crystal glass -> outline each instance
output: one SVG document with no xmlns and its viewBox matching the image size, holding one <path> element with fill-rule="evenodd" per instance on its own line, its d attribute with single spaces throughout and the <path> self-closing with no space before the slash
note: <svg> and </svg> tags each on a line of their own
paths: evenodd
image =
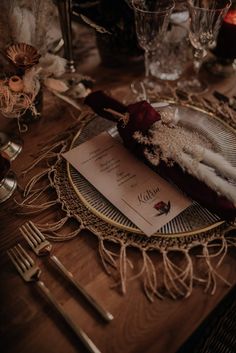
<svg viewBox="0 0 236 353">
<path fill-rule="evenodd" d="M 180 82 L 179 86 L 187 90 L 195 93 L 199 93 L 204 91 L 208 88 L 205 82 L 200 81 L 199 77 L 199 73 L 203 60 L 206 56 L 209 49 L 213 49 L 216 45 L 217 36 L 224 17 L 229 9 L 231 5 L 231 0 L 188 0 L 187 2 L 189 10 L 190 17 L 190 21 L 189 38 L 191 43 L 193 47 L 194 65 L 195 76 L 184 82 Z"/>
<path fill-rule="evenodd" d="M 170 17 L 170 21 L 168 27 L 168 29 L 162 42 L 158 47 L 156 54 L 153 61 L 150 65 L 152 75 L 162 80 L 176 80 L 180 78 L 186 67 L 190 52 L 188 37 L 189 13 L 185 1 L 182 0 L 175 3 L 175 7 Z"/>
<path fill-rule="evenodd" d="M 148 90 L 154 90 L 159 88 L 157 82 L 152 76 L 150 72 L 150 61 L 152 54 L 156 51 L 158 47 L 162 42 L 167 30 L 170 18 L 171 13 L 174 7 L 174 1 L 168 0 L 153 1 L 133 0 L 133 7 L 135 15 L 135 21 L 136 31 L 138 42 L 141 48 L 144 49 L 145 69 L 145 77 L 143 81 L 135 82 L 132 84 L 133 92 L 140 94 L 141 92 L 141 97 L 148 100 Z"/>
</svg>

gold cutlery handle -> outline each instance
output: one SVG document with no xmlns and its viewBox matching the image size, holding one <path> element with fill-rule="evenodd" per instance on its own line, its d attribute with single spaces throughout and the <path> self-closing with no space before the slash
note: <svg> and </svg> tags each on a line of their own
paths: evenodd
<svg viewBox="0 0 236 353">
<path fill-rule="evenodd" d="M 72 273 L 65 268 L 65 267 L 58 258 L 54 255 L 50 256 L 51 260 L 63 275 L 75 286 L 80 293 L 84 296 L 94 309 L 96 309 L 99 314 L 108 322 L 112 320 L 113 320 L 113 315 L 101 307 L 95 300 L 79 283 L 74 277 Z"/>
<path fill-rule="evenodd" d="M 101 352 L 95 345 L 82 329 L 75 323 L 65 311 L 63 308 L 54 297 L 51 292 L 45 285 L 42 281 L 37 281 L 36 283 L 37 285 L 47 298 L 56 310 L 63 318 L 70 327 L 78 337 L 90 353 L 101 353 Z"/>
</svg>

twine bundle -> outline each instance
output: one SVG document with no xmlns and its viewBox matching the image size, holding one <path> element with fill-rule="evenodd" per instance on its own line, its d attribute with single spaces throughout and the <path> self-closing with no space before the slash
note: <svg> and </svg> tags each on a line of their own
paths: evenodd
<svg viewBox="0 0 236 353">
<path fill-rule="evenodd" d="M 23 80 L 16 76 L 15 77 L 15 84 L 10 84 L 14 82 L 11 77 L 10 79 L 6 79 L 0 82 L 0 102 L 1 112 L 5 117 L 10 118 L 18 118 L 24 114 L 27 110 L 31 110 L 33 115 L 37 115 L 37 111 L 34 105 L 34 101 L 39 89 L 38 85 L 36 84 L 33 86 L 31 92 L 29 93 L 20 90 L 19 91 L 17 87 L 23 86 Z"/>
</svg>

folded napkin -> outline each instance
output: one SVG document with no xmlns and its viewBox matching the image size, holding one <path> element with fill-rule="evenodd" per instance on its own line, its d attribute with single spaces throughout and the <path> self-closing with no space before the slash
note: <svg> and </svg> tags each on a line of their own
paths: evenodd
<svg viewBox="0 0 236 353">
<path fill-rule="evenodd" d="M 117 122 L 117 127 L 120 135 L 123 140 L 124 144 L 127 148 L 150 164 L 145 155 L 145 146 L 133 136 L 138 131 L 144 136 L 149 134 L 155 123 L 161 120 L 161 116 L 148 102 L 144 101 L 128 105 L 127 106 L 108 96 L 101 91 L 96 91 L 87 96 L 85 100 L 85 104 L 89 105 L 98 115 L 107 119 Z M 160 175 L 164 178 L 172 182 L 191 198 L 214 213 L 218 214 L 223 220 L 231 221 L 235 219 L 236 215 L 236 208 L 232 202 L 227 197 L 219 195 L 216 191 L 210 188 L 204 181 L 200 180 L 188 172 L 180 165 L 173 160 L 172 163 L 167 163 L 161 159 L 158 164 L 154 169 Z"/>
</svg>

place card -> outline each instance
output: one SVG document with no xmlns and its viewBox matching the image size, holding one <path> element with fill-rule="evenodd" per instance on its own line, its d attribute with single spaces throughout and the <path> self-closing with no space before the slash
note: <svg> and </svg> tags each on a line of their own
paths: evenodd
<svg viewBox="0 0 236 353">
<path fill-rule="evenodd" d="M 130 220 L 147 235 L 150 236 L 160 228 L 175 217 L 191 204 L 191 201 L 172 185 L 163 179 L 129 152 L 120 142 L 110 136 L 106 131 L 99 135 L 85 142 L 66 153 L 63 154 L 64 158 L 70 162 L 90 183 Z"/>
</svg>

